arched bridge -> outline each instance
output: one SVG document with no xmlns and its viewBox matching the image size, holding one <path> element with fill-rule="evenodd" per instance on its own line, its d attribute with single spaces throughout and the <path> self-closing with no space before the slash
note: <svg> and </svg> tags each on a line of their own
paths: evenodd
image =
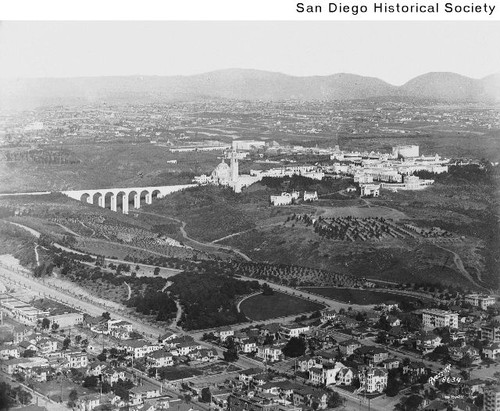
<svg viewBox="0 0 500 411">
<path fill-rule="evenodd" d="M 124 214 L 128 214 L 131 203 L 134 209 L 139 209 L 142 203 L 151 204 L 154 198 L 160 198 L 177 191 L 196 186 L 196 184 L 188 184 L 186 185 L 163 186 L 149 187 L 111 188 L 101 189 L 62 191 L 62 193 L 74 199 L 86 202 L 90 204 L 95 204 L 103 208 L 109 208 L 116 212 L 119 206 Z"/>
</svg>

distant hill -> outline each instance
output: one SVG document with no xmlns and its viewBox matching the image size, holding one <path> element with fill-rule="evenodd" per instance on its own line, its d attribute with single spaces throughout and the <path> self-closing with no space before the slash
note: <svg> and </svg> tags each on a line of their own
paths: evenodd
<svg viewBox="0 0 500 411">
<path fill-rule="evenodd" d="M 304 100 L 346 100 L 376 98 L 419 98 L 455 101 L 477 101 L 500 100 L 500 74 L 495 74 L 479 80 L 470 78 L 453 73 L 430 73 L 414 78 L 402 86 L 398 87 L 376 78 L 343 73 L 326 76 L 297 77 L 274 72 L 242 69 L 229 69 L 189 76 L 140 76 L 63 78 L 0 80 L 0 108 L 26 108 L 58 104 L 77 105 L 98 102 L 118 103 L 161 102 L 219 98 L 224 99 L 279 101 L 291 99 Z"/>
</svg>

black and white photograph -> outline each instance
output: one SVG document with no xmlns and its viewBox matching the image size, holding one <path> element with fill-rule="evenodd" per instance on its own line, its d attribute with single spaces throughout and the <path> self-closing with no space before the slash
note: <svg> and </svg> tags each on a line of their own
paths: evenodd
<svg viewBox="0 0 500 411">
<path fill-rule="evenodd" d="M 174 411 L 500 411 L 500 21 L 478 21 L 178 21 L 10 21 L 0 21 L 0 410 L 53 411 L 73 410 Z"/>
</svg>

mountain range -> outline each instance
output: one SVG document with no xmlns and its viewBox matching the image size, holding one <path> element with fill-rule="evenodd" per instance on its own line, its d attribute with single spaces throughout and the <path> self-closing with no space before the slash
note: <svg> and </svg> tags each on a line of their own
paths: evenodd
<svg viewBox="0 0 500 411">
<path fill-rule="evenodd" d="M 187 76 L 144 76 L 8 79 L 0 79 L 0 108 L 30 108 L 40 106 L 64 104 L 75 105 L 97 102 L 117 103 L 162 102 L 207 99 L 225 99 L 278 101 L 291 99 L 302 100 L 348 100 L 378 98 L 427 99 L 451 102 L 491 102 L 500 101 L 500 72 L 481 79 L 475 79 L 449 72 L 432 72 L 414 78 L 401 86 L 395 86 L 377 78 L 344 73 L 325 76 L 314 76 L 300 77 L 267 71 L 244 69 L 228 69 Z"/>
</svg>

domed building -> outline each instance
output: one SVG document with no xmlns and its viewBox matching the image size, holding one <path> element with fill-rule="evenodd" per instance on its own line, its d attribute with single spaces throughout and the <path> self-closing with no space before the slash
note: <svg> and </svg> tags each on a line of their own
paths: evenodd
<svg viewBox="0 0 500 411">
<path fill-rule="evenodd" d="M 211 174 L 210 178 L 213 184 L 225 185 L 229 185 L 231 181 L 231 172 L 230 165 L 226 164 L 224 160 L 222 160 L 222 162 L 216 166 L 216 167 Z"/>
</svg>

